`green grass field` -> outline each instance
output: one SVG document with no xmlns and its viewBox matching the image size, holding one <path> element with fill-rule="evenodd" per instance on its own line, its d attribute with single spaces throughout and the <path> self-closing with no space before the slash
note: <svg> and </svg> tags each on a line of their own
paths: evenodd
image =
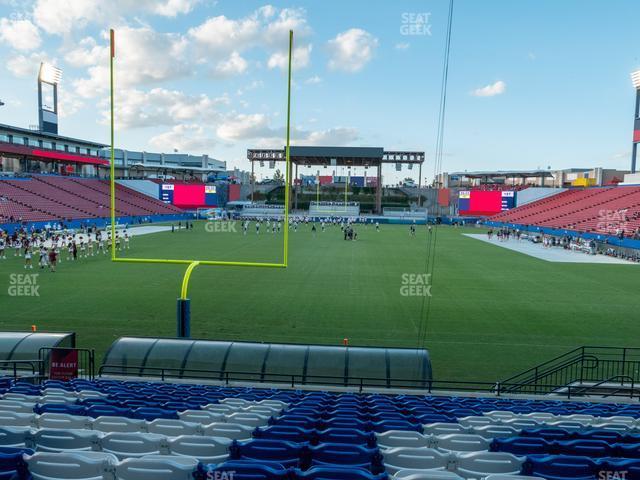
<svg viewBox="0 0 640 480">
<path fill-rule="evenodd" d="M 430 350 L 436 379 L 496 381 L 582 344 L 638 346 L 640 297 L 637 292 L 640 273 L 637 266 L 550 263 L 463 236 L 464 231 L 478 233 L 478 229 L 459 229 L 443 226 L 438 228 L 432 299 L 425 346 Z M 192 300 L 192 334 L 193 338 L 313 343 L 340 345 L 346 336 L 352 345 L 418 346 L 423 297 L 401 295 L 402 275 L 425 272 L 426 232 L 423 226 L 412 239 L 406 226 L 383 226 L 378 234 L 373 227 L 359 228 L 358 242 L 345 242 L 336 226 L 314 236 L 307 226 L 290 235 L 289 269 L 268 269 L 201 266 L 192 273 L 189 295 Z M 24 273 L 23 259 L 14 258 L 11 250 L 6 261 L 0 260 L 0 330 L 28 330 L 33 323 L 42 331 L 76 331 L 80 345 L 95 348 L 100 358 L 112 341 L 121 335 L 175 336 L 175 306 L 185 266 L 111 263 L 106 257 L 83 259 L 77 262 L 62 261 L 57 273 L 36 270 L 40 296 L 13 297 L 7 293 L 12 273 Z M 207 232 L 202 222 L 191 232 L 163 232 L 133 238 L 129 253 L 133 257 L 178 258 L 255 261 L 280 261 L 283 235 L 256 234 L 252 225 L 246 238 L 242 233 Z"/>
</svg>

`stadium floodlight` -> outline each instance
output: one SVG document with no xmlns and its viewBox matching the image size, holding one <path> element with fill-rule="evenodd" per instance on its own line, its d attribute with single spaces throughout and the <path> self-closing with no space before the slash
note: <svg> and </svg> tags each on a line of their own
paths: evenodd
<svg viewBox="0 0 640 480">
<path fill-rule="evenodd" d="M 52 65 L 47 63 L 41 62 L 39 73 L 38 77 L 39 81 L 53 85 L 59 84 L 61 79 L 62 74 L 62 70 Z"/>
<path fill-rule="evenodd" d="M 636 90 L 640 90 L 640 70 L 638 70 L 631 73 L 631 77 L 633 85 L 636 89 Z"/>
</svg>

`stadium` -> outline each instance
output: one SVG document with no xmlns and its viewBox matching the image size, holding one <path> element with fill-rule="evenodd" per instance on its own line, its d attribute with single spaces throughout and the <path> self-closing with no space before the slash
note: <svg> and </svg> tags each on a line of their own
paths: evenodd
<svg viewBox="0 0 640 480">
<path fill-rule="evenodd" d="M 513 160 L 509 169 L 481 168 L 469 159 L 461 170 L 447 164 L 445 121 L 451 32 L 455 27 L 453 1 L 447 2 L 440 107 L 435 124 L 436 147 L 410 148 L 393 133 L 375 142 L 322 142 L 297 125 L 292 104 L 309 102 L 301 85 L 319 84 L 298 78 L 296 32 L 287 26 L 278 85 L 286 85 L 286 129 L 268 130 L 275 143 L 216 133 L 241 144 L 242 159 L 209 154 L 195 142 L 192 149 L 150 148 L 145 140 L 132 150 L 119 143 L 117 124 L 127 122 L 128 109 L 118 88 L 120 51 L 127 48 L 126 26 L 120 48 L 118 28 L 104 31 L 105 79 L 105 117 L 93 140 L 66 125 L 62 69 L 45 60 L 36 63 L 37 98 L 23 98 L 17 108 L 37 102 L 38 124 L 26 127 L 0 112 L 0 361 L 0 479 L 131 480 L 223 479 L 230 480 L 640 480 L 640 371 L 638 274 L 640 267 L 640 176 L 635 167 L 640 137 L 640 70 L 632 73 L 627 97 L 634 95 L 635 111 L 627 136 L 626 170 L 606 162 L 597 167 L 546 168 Z M 426 14 L 402 14 L 402 31 L 425 33 Z M 272 16 L 266 7 L 249 18 L 253 23 Z M 257 116 L 239 115 L 247 123 Z"/>
</svg>

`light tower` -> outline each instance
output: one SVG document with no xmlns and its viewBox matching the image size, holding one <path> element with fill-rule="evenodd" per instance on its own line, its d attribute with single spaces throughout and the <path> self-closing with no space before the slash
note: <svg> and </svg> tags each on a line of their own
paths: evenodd
<svg viewBox="0 0 640 480">
<path fill-rule="evenodd" d="M 635 113 L 634 118 L 634 127 L 632 151 L 631 166 L 631 173 L 636 173 L 636 160 L 638 145 L 640 142 L 640 69 L 631 74 L 632 83 L 636 91 Z"/>
<path fill-rule="evenodd" d="M 38 77 L 38 108 L 39 130 L 47 133 L 58 134 L 58 94 L 57 87 L 61 79 L 62 71 L 52 65 L 42 62 L 40 66 Z M 52 105 L 45 104 L 44 99 L 43 87 L 51 89 L 51 101 Z"/>
</svg>

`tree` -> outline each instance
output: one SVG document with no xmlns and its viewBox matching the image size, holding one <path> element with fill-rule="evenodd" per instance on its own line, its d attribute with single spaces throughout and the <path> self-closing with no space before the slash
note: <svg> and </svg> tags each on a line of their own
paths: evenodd
<svg viewBox="0 0 640 480">
<path fill-rule="evenodd" d="M 280 182 L 284 182 L 285 180 L 284 176 L 280 170 L 281 169 L 276 169 L 276 170 L 273 177 L 274 180 Z"/>
</svg>

